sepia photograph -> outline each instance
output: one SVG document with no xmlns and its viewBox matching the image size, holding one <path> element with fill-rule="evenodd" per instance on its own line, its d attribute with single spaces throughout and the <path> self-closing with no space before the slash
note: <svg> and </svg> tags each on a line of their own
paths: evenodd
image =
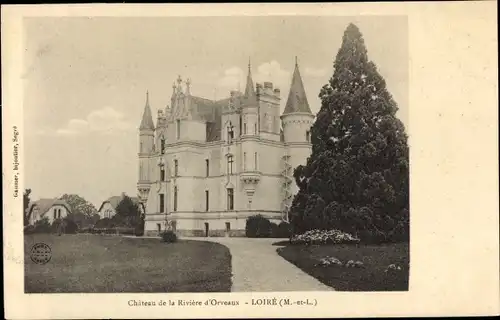
<svg viewBox="0 0 500 320">
<path fill-rule="evenodd" d="M 409 275 L 409 152 L 406 129 L 408 122 L 408 33 L 406 16 L 336 17 L 177 17 L 155 18 L 62 17 L 25 18 L 25 96 L 26 170 L 24 195 L 25 293 L 49 293 L 291 291 L 407 291 Z"/>
</svg>

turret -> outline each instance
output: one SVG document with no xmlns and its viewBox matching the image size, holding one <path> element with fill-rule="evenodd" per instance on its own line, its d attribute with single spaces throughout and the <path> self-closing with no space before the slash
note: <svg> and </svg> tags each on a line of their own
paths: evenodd
<svg viewBox="0 0 500 320">
<path fill-rule="evenodd" d="M 244 96 L 242 110 L 242 136 L 255 136 L 259 134 L 258 115 L 258 110 L 259 106 L 258 101 L 253 82 L 251 71 L 251 65 L 249 60 L 247 78 Z"/>
<path fill-rule="evenodd" d="M 153 121 L 151 109 L 149 102 L 149 94 L 147 91 L 146 96 L 146 102 L 141 122 L 139 128 L 140 141 L 139 154 L 151 154 L 154 150 L 154 135 L 155 127 Z"/>
<path fill-rule="evenodd" d="M 310 144 L 310 128 L 314 120 L 314 116 L 311 112 L 307 98 L 296 58 L 294 71 L 288 97 L 283 114 L 281 115 L 284 137 L 284 141 L 287 143 L 299 143 Z"/>
<path fill-rule="evenodd" d="M 146 96 L 146 102 L 141 122 L 139 128 L 139 150 L 138 154 L 139 158 L 139 168 L 138 191 L 139 196 L 144 204 L 149 192 L 151 180 L 150 174 L 149 161 L 155 151 L 154 150 L 154 141 L 155 127 L 153 121 L 151 109 L 149 102 L 149 94 L 147 91 Z"/>
<path fill-rule="evenodd" d="M 284 207 L 291 205 L 291 195 L 295 194 L 298 190 L 297 186 L 290 177 L 296 167 L 305 164 L 311 152 L 310 135 L 310 129 L 313 123 L 314 117 L 310 109 L 296 58 L 295 63 L 295 67 L 288 97 L 283 114 L 281 116 L 285 146 L 284 163 L 285 181 L 292 183 L 283 188 L 286 194 L 284 201 Z"/>
</svg>

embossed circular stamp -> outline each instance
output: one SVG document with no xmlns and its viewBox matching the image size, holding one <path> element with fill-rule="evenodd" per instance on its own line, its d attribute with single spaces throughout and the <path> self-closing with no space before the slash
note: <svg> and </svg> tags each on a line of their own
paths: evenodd
<svg viewBox="0 0 500 320">
<path fill-rule="evenodd" d="M 32 247 L 30 251 L 30 256 L 32 261 L 37 264 L 44 264 L 48 263 L 51 259 L 52 255 L 50 246 L 44 243 L 37 243 L 32 246 Z"/>
</svg>

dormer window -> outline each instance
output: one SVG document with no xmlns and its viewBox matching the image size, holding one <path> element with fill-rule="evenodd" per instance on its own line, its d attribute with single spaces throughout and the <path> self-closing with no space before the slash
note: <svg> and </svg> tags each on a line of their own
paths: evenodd
<svg viewBox="0 0 500 320">
<path fill-rule="evenodd" d="M 234 130 L 233 130 L 234 128 L 231 123 L 229 123 L 228 130 L 228 143 L 231 144 L 233 139 L 234 139 Z"/>
<path fill-rule="evenodd" d="M 310 130 L 306 131 L 306 141 L 309 142 L 310 142 L 310 131 L 308 131 Z"/>
<path fill-rule="evenodd" d="M 161 148 L 160 150 L 161 154 L 165 154 L 165 145 L 166 143 L 165 138 L 162 137 L 161 140 Z"/>
<path fill-rule="evenodd" d="M 165 179 L 165 167 L 162 165 L 160 168 L 160 181 L 164 181 Z"/>
</svg>

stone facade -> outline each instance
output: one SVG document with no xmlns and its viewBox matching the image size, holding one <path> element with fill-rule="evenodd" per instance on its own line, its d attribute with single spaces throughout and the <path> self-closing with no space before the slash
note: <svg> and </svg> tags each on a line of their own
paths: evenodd
<svg viewBox="0 0 500 320">
<path fill-rule="evenodd" d="M 254 86 L 249 65 L 245 92 L 232 91 L 229 98 L 215 101 L 191 95 L 189 79 L 183 84 L 180 76 L 174 84 L 170 107 L 158 111 L 157 123 L 155 128 L 148 96 L 139 131 L 139 165 L 138 194 L 146 209 L 145 234 L 154 236 L 167 229 L 173 230 L 181 236 L 244 236 L 247 216 L 261 214 L 275 221 L 286 220 L 293 194 L 297 191 L 292 175 L 294 167 L 305 163 L 311 151 L 309 131 L 314 119 L 309 107 L 298 68 L 296 63 L 290 91 L 284 113 L 280 114 L 280 91 L 269 82 Z"/>
</svg>

